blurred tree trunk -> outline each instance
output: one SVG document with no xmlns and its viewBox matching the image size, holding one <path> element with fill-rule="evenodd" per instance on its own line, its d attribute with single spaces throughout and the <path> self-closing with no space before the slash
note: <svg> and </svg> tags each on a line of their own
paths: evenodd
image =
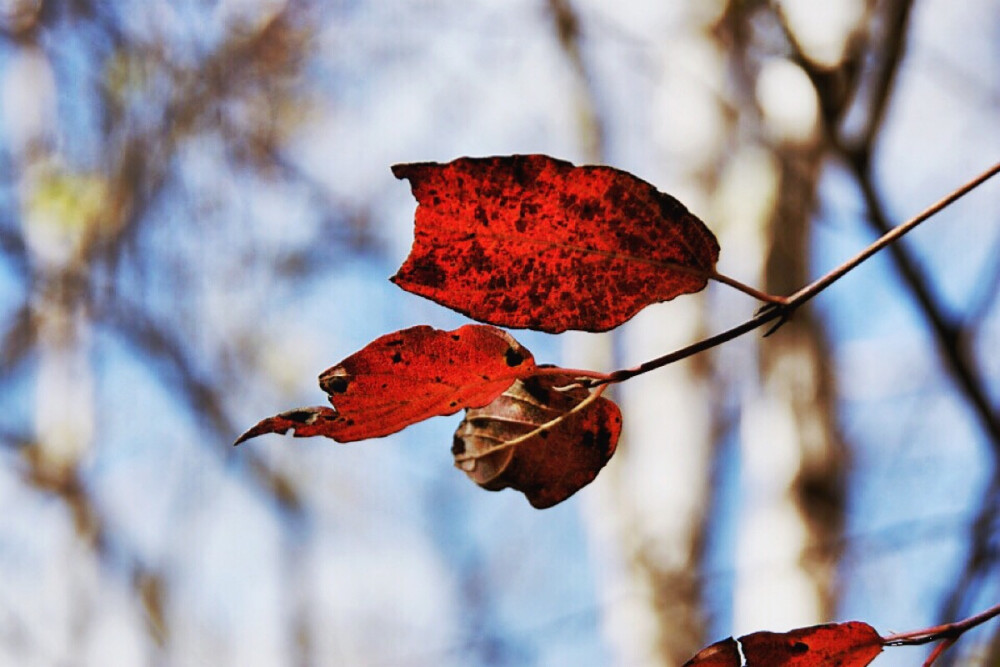
<svg viewBox="0 0 1000 667">
<path fill-rule="evenodd" d="M 701 601 L 701 568 L 714 448 L 712 403 L 705 362 L 698 359 L 629 381 L 617 396 L 628 419 L 616 457 L 603 475 L 605 480 L 592 495 L 589 516 L 606 558 L 617 566 L 619 582 L 611 581 L 605 619 L 619 664 L 680 665 L 704 644 L 704 623 Z M 625 329 L 623 347 L 631 360 L 649 359 L 693 341 L 700 335 L 704 309 L 704 298 L 692 297 L 672 304 L 668 314 L 664 310 L 647 316 Z"/>
<path fill-rule="evenodd" d="M 77 536 L 63 542 L 69 547 L 63 555 L 69 573 L 64 594 L 73 603 L 51 633 L 62 640 L 57 645 L 86 645 L 93 616 L 90 608 L 94 603 L 93 572 L 98 566 L 96 554 L 101 538 L 89 498 L 80 481 L 80 470 L 92 448 L 95 426 L 95 385 L 89 345 L 90 319 L 84 295 L 87 269 L 83 258 L 92 227 L 97 222 L 102 188 L 99 180 L 65 170 L 54 147 L 52 121 L 57 118 L 55 78 L 50 60 L 29 36 L 17 52 L 3 82 L 5 97 L 5 112 L 21 115 L 26 110 L 32 111 L 20 125 L 13 158 L 18 176 L 16 184 L 21 213 L 21 224 L 31 275 L 27 300 L 37 366 L 30 445 L 25 450 L 27 482 L 43 492 L 56 494 L 65 504 Z"/>
<path fill-rule="evenodd" d="M 634 380 L 612 391 L 627 418 L 615 457 L 587 496 L 586 519 L 601 565 L 604 627 L 618 665 L 680 665 L 702 646 L 704 635 L 700 574 L 707 509 L 711 502 L 710 480 L 714 448 L 714 429 L 707 363 L 697 359 Z M 583 367 L 608 368 L 637 363 L 691 342 L 704 334 L 706 300 L 699 294 L 674 301 L 668 309 L 650 309 L 615 333 L 601 337 L 566 335 L 566 363 Z M 605 128 L 580 42 L 580 20 L 568 0 L 550 0 L 549 4 L 561 46 L 577 77 L 581 142 L 587 162 L 604 163 Z M 704 197 L 703 186 L 712 156 L 690 156 L 679 178 L 698 184 L 693 187 Z"/>
<path fill-rule="evenodd" d="M 734 633 L 766 629 L 781 630 L 830 620 L 835 611 L 837 599 L 835 581 L 844 523 L 846 455 L 834 419 L 834 388 L 823 331 L 808 307 L 800 310 L 773 337 L 758 342 L 758 383 L 753 394 L 744 397 L 741 410 L 740 444 L 742 501 L 737 519 L 737 574 L 734 590 Z M 764 143 L 774 160 L 778 180 L 772 214 L 762 236 L 766 245 L 763 284 L 767 293 L 789 295 L 810 281 L 810 224 L 817 200 L 818 183 L 824 157 L 824 145 L 820 133 L 820 109 L 811 83 L 801 69 L 778 55 L 784 50 L 768 44 L 766 25 L 780 26 L 780 9 L 732 3 L 720 26 L 720 38 L 730 46 L 730 59 L 740 112 L 749 130 L 749 141 Z M 851 32 L 845 32 L 842 39 L 846 45 Z"/>
<path fill-rule="evenodd" d="M 741 450 L 743 488 L 747 495 L 739 521 L 737 584 L 734 595 L 734 622 L 738 630 L 783 629 L 831 620 L 836 604 L 835 579 L 844 521 L 846 457 L 833 418 L 832 379 L 822 329 L 808 309 L 803 309 L 771 337 L 759 344 L 759 393 L 745 399 L 742 411 Z M 767 254 L 764 285 L 771 294 L 789 294 L 809 281 L 809 219 L 813 208 L 821 154 L 816 150 L 788 149 L 776 152 L 780 175 L 779 192 L 768 238 L 773 240 Z"/>
</svg>

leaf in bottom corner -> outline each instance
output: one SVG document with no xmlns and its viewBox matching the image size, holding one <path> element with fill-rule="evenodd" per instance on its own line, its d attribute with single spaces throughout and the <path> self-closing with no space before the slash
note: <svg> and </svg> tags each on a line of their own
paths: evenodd
<svg viewBox="0 0 1000 667">
<path fill-rule="evenodd" d="M 509 487 L 523 492 L 534 508 L 543 509 L 558 504 L 592 481 L 614 453 L 622 424 L 620 411 L 613 401 L 600 397 L 577 411 L 571 411 L 591 395 L 587 389 L 579 386 L 566 390 L 575 382 L 572 375 L 546 375 L 517 380 L 505 391 L 485 407 L 466 410 L 466 415 L 456 432 L 452 449 L 457 466 L 479 485 L 488 490 L 499 490 Z M 561 420 L 523 441 L 515 441 L 561 416 Z"/>
<path fill-rule="evenodd" d="M 868 623 L 852 621 L 843 623 L 833 623 L 800 628 L 781 633 L 763 631 L 741 636 L 738 641 L 731 637 L 706 647 L 684 664 L 684 667 L 798 667 L 866 667 L 881 653 L 885 641 Z M 741 650 L 746 662 L 739 657 Z"/>
<path fill-rule="evenodd" d="M 747 667 L 805 667 L 835 665 L 842 667 L 865 667 L 880 654 L 883 648 L 883 639 L 869 624 L 857 621 L 826 624 L 802 628 L 783 633 L 759 632 L 739 637 Z"/>
</svg>

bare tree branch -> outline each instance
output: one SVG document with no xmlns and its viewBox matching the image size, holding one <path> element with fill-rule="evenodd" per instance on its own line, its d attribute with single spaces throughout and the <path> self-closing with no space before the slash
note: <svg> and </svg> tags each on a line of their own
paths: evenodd
<svg viewBox="0 0 1000 667">
<path fill-rule="evenodd" d="M 957 618 L 971 604 L 971 591 L 992 573 L 1000 556 L 990 545 L 1000 505 L 1000 416 L 991 404 L 985 381 L 971 355 L 968 324 L 949 317 L 932 292 L 929 281 L 904 243 L 893 243 L 889 250 L 890 256 L 934 334 L 938 349 L 959 390 L 974 412 L 992 448 L 994 456 L 994 472 L 970 534 L 970 550 L 960 579 L 942 606 L 940 619 Z M 883 3 L 885 28 L 879 36 L 869 36 L 869 42 L 879 44 L 874 68 L 860 90 L 868 93 L 865 121 L 858 136 L 851 139 L 842 137 L 837 126 L 828 119 L 825 130 L 835 152 L 841 156 L 851 169 L 862 195 L 871 226 L 881 234 L 893 226 L 876 186 L 873 171 L 873 155 L 897 75 L 906 50 L 907 30 L 913 4 L 911 0 L 887 0 Z M 802 58 L 804 69 L 813 81 L 824 105 L 827 89 L 821 84 L 823 73 Z"/>
</svg>

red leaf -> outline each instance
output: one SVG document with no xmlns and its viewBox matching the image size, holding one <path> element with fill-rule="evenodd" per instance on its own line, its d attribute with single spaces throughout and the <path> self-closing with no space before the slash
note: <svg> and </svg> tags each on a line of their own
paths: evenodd
<svg viewBox="0 0 1000 667">
<path fill-rule="evenodd" d="M 882 652 L 883 639 L 869 624 L 853 621 L 839 624 L 828 624 L 802 628 L 785 633 L 759 632 L 744 636 L 740 640 L 747 667 L 816 667 L 821 666 L 864 667 Z"/>
<path fill-rule="evenodd" d="M 881 653 L 884 643 L 882 637 L 868 624 L 856 621 L 837 624 L 827 624 L 801 628 L 784 633 L 756 632 L 739 638 L 739 645 L 746 660 L 745 667 L 864 667 L 869 664 Z M 687 662 L 683 667 L 741 667 L 741 662 L 736 640 L 729 638 L 704 649 Z"/>
<path fill-rule="evenodd" d="M 265 433 L 284 433 L 292 428 L 298 436 L 324 435 L 341 442 L 347 442 L 388 435 L 416 422 L 435 416 L 452 414 L 464 408 L 485 406 L 507 388 L 517 378 L 529 375 L 536 369 L 532 354 L 505 332 L 490 326 L 467 325 L 453 331 L 440 331 L 427 326 L 417 326 L 380 337 L 322 374 L 318 380 L 336 409 L 312 408 L 290 411 L 262 421 L 238 439 L 236 444 Z"/>
<path fill-rule="evenodd" d="M 647 305 L 703 289 L 717 262 L 719 246 L 711 232 L 677 200 L 626 172 L 603 166 L 580 166 L 541 155 L 518 155 L 505 157 L 461 158 L 447 164 L 421 163 L 395 165 L 392 173 L 409 180 L 418 205 L 415 217 L 415 239 L 410 255 L 392 280 L 399 286 L 485 323 L 557 333 L 569 329 L 604 331 L 620 325 Z"/>
<path fill-rule="evenodd" d="M 454 437 L 452 450 L 458 467 L 483 488 L 495 491 L 510 487 L 523 492 L 534 507 L 542 509 L 558 504 L 592 481 L 614 454 L 622 423 L 620 411 L 614 402 L 599 396 L 584 404 L 591 392 L 582 387 L 563 389 L 573 384 L 572 375 L 547 375 L 518 380 L 487 406 L 468 410 Z"/>
</svg>

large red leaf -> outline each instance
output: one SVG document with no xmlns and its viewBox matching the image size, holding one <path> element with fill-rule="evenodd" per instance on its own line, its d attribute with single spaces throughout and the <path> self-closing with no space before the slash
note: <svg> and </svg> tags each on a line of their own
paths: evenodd
<svg viewBox="0 0 1000 667">
<path fill-rule="evenodd" d="M 884 640 L 871 626 L 862 622 L 852 621 L 844 623 L 820 625 L 796 629 L 786 633 L 758 632 L 740 637 L 739 645 L 745 658 L 745 667 L 864 667 L 882 652 Z M 683 667 L 742 667 L 736 640 L 729 638 L 704 649 L 687 662 Z"/>
<path fill-rule="evenodd" d="M 392 280 L 399 286 L 483 322 L 516 328 L 530 328 L 554 333 L 570 329 L 601 332 L 619 326 L 647 305 L 703 289 L 716 264 L 720 247 L 709 229 L 677 200 L 631 174 L 606 166 L 580 166 L 541 155 L 519 155 L 503 157 L 461 158 L 447 164 L 419 163 L 395 165 L 392 173 L 409 180 L 418 205 L 415 217 L 415 239 L 410 255 Z"/>
<path fill-rule="evenodd" d="M 544 375 L 518 380 L 486 406 L 468 410 L 454 437 L 452 451 L 458 467 L 483 488 L 496 491 L 509 487 L 523 492 L 533 507 L 543 509 L 558 504 L 592 481 L 614 454 L 622 424 L 621 414 L 615 403 L 600 396 L 592 397 L 584 387 L 571 387 L 574 379 L 572 375 Z"/>
<path fill-rule="evenodd" d="M 346 442 L 388 435 L 416 422 L 435 416 L 452 414 L 464 408 L 485 406 L 507 388 L 516 378 L 528 376 L 536 369 L 532 354 L 504 331 L 486 325 L 467 325 L 453 331 L 440 331 L 427 326 L 417 326 L 380 337 L 322 374 L 319 379 L 321 388 L 327 392 L 335 408 L 306 408 L 289 411 L 262 421 L 239 438 L 236 444 L 265 433 L 284 433 L 292 429 L 298 437 L 320 435 Z"/>
</svg>

